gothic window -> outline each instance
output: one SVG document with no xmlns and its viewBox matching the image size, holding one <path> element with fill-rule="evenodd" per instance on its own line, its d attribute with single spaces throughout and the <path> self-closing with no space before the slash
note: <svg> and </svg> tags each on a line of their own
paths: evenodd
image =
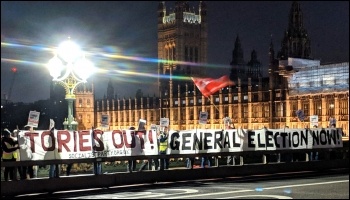
<svg viewBox="0 0 350 200">
<path fill-rule="evenodd" d="M 178 114 L 177 109 L 174 109 L 173 114 L 173 119 L 174 121 L 178 120 Z"/>
<path fill-rule="evenodd" d="M 302 109 L 304 113 L 305 117 L 306 117 L 310 115 L 309 112 L 309 102 L 307 101 L 303 101 L 302 104 Z"/>
<path fill-rule="evenodd" d="M 259 98 L 259 95 L 257 94 L 253 94 L 253 100 L 254 102 L 258 102 Z"/>
<path fill-rule="evenodd" d="M 91 107 L 90 106 L 91 102 L 90 104 L 90 99 L 87 99 L 87 107 Z"/>
<path fill-rule="evenodd" d="M 176 49 L 177 48 L 173 47 L 173 59 L 171 60 L 176 60 Z"/>
<path fill-rule="evenodd" d="M 335 111 L 334 100 L 335 99 L 328 99 L 326 105 L 327 103 L 326 107 L 327 111 L 327 116 L 334 116 Z"/>
<path fill-rule="evenodd" d="M 125 122 L 129 122 L 130 117 L 129 116 L 129 112 L 125 112 Z"/>
<path fill-rule="evenodd" d="M 243 118 L 248 118 L 248 106 L 249 105 L 245 104 L 242 106 L 243 112 L 242 114 Z"/>
<path fill-rule="evenodd" d="M 215 119 L 219 119 L 220 118 L 220 114 L 218 110 L 217 112 L 216 108 L 214 111 L 215 117 Z"/>
<path fill-rule="evenodd" d="M 167 59 L 172 60 L 173 60 L 173 48 L 169 48 L 169 58 Z"/>
<path fill-rule="evenodd" d="M 270 99 L 270 94 L 267 92 L 265 92 L 264 95 L 264 99 L 262 100 L 267 101 Z"/>
<path fill-rule="evenodd" d="M 313 102 L 314 110 L 314 114 L 320 116 L 322 116 L 322 102 L 319 100 L 317 100 Z"/>
<path fill-rule="evenodd" d="M 296 102 L 291 102 L 290 105 L 290 116 L 296 117 L 296 112 L 298 109 L 298 102 L 294 101 Z"/>
<path fill-rule="evenodd" d="M 90 114 L 87 114 L 87 122 L 90 123 L 91 122 L 91 118 Z"/>
<path fill-rule="evenodd" d="M 82 107 L 82 99 L 80 97 L 78 103 L 79 101 L 79 107 Z"/>
<path fill-rule="evenodd" d="M 283 105 L 284 107 L 283 102 L 277 102 L 276 104 L 275 102 L 276 110 L 275 116 L 278 117 L 283 117 L 283 109 L 284 111 L 283 107 Z"/>
<path fill-rule="evenodd" d="M 189 120 L 193 120 L 194 118 L 194 108 L 189 108 Z"/>
<path fill-rule="evenodd" d="M 233 119 L 238 119 L 239 116 L 238 111 L 238 105 L 234 105 L 233 108 Z"/>
<path fill-rule="evenodd" d="M 276 97 L 281 97 L 281 95 L 280 91 L 276 91 Z"/>
<path fill-rule="evenodd" d="M 265 118 L 269 118 L 270 116 L 270 108 L 268 104 L 264 104 L 266 105 L 263 105 L 263 113 L 262 111 L 263 116 L 261 117 Z"/>
<path fill-rule="evenodd" d="M 165 59 L 166 57 L 166 63 L 169 63 L 169 50 L 167 47 L 165 50 L 166 54 Z"/>
<path fill-rule="evenodd" d="M 260 117 L 259 114 L 259 107 L 260 109 L 259 105 L 252 105 L 252 116 L 253 118 L 257 118 Z"/>
<path fill-rule="evenodd" d="M 181 108 L 181 120 L 186 120 L 186 108 L 182 107 L 184 108 Z"/>
<path fill-rule="evenodd" d="M 144 115 L 143 119 L 146 119 L 147 121 L 148 115 L 148 111 L 146 110 L 144 110 Z"/>
<path fill-rule="evenodd" d="M 229 116 L 229 106 L 228 105 L 224 105 L 223 107 L 223 111 L 224 117 L 230 117 L 230 118 L 233 116 Z"/>
<path fill-rule="evenodd" d="M 348 101 L 345 99 L 340 99 L 339 102 L 339 114 L 342 115 L 346 115 L 350 114 L 348 112 L 348 107 L 349 109 L 348 105 Z"/>
</svg>

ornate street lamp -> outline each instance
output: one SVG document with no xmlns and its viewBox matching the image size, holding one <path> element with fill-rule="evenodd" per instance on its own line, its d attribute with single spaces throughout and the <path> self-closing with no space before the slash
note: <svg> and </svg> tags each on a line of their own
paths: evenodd
<svg viewBox="0 0 350 200">
<path fill-rule="evenodd" d="M 75 90 L 80 83 L 85 83 L 87 78 L 94 73 L 94 67 L 92 63 L 85 58 L 85 54 L 79 47 L 79 46 L 72 41 L 68 40 L 60 44 L 54 53 L 54 57 L 48 61 L 47 67 L 49 71 L 51 76 L 53 77 L 53 81 L 57 82 L 64 87 L 66 93 L 65 98 L 68 102 L 68 117 L 63 124 L 65 129 L 72 130 L 76 129 L 78 123 L 74 120 L 73 111 L 73 103 L 75 99 Z"/>
</svg>

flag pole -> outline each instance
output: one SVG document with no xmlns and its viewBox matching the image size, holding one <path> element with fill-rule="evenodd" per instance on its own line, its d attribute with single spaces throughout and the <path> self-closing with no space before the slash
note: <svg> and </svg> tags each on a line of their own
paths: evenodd
<svg viewBox="0 0 350 200">
<path fill-rule="evenodd" d="M 209 100 L 219 113 L 220 113 L 220 112 L 217 106 L 213 103 L 209 97 L 207 97 Z"/>
<path fill-rule="evenodd" d="M 17 135 L 16 134 L 18 147 L 20 147 L 19 142 L 19 138 L 20 138 L 19 134 L 19 130 L 18 125 L 16 125 Z M 20 148 L 17 150 L 16 150 L 18 153 L 18 160 L 21 161 L 21 152 Z"/>
</svg>

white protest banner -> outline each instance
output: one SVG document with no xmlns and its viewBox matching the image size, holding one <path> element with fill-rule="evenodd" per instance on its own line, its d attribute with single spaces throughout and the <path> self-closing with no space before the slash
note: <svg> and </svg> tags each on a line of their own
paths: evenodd
<svg viewBox="0 0 350 200">
<path fill-rule="evenodd" d="M 201 110 L 199 117 L 199 124 L 207 124 L 207 122 L 208 112 L 202 112 Z"/>
<path fill-rule="evenodd" d="M 36 128 L 38 127 L 39 120 L 40 114 L 40 112 L 34 111 L 30 111 L 29 114 L 28 119 L 28 123 L 26 124 Z"/>
<path fill-rule="evenodd" d="M 168 127 L 169 125 L 169 118 L 160 118 L 160 126 L 163 127 Z"/>
<path fill-rule="evenodd" d="M 55 127 L 55 123 L 53 119 L 50 119 L 49 130 L 50 130 Z"/>
<path fill-rule="evenodd" d="M 318 126 L 318 115 L 311 115 L 310 118 L 310 127 L 315 128 L 319 127 Z"/>
<path fill-rule="evenodd" d="M 145 119 L 141 119 L 139 120 L 138 129 L 136 130 L 146 130 L 146 120 Z"/>
<path fill-rule="evenodd" d="M 157 125 L 155 124 L 151 124 L 150 127 L 151 130 L 157 130 Z"/>
<path fill-rule="evenodd" d="M 103 114 L 101 118 L 101 126 L 104 128 L 109 128 L 109 115 Z"/>
<path fill-rule="evenodd" d="M 167 154 L 185 154 L 208 153 L 231 152 L 254 151 L 262 151 L 289 150 L 323 148 L 336 148 L 343 147 L 342 134 L 342 128 L 316 128 L 312 129 L 261 129 L 257 130 L 239 129 L 231 129 L 227 130 L 217 129 L 211 129 L 181 130 L 183 131 L 169 130 Z M 158 150 L 156 130 L 117 130 L 109 131 L 95 130 L 92 138 L 90 130 L 73 131 L 63 130 L 38 130 L 30 131 L 21 129 L 19 139 L 21 161 L 26 160 L 74 159 L 80 159 L 102 157 L 117 157 L 135 155 L 158 155 Z M 92 143 L 96 144 L 95 153 L 93 152 Z"/>
</svg>

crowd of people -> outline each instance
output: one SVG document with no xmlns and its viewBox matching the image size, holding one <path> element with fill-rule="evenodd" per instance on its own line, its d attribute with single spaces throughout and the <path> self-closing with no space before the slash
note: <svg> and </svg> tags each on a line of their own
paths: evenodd
<svg viewBox="0 0 350 200">
<path fill-rule="evenodd" d="M 19 132 L 17 128 L 12 132 L 11 133 L 8 129 L 4 129 L 2 132 L 1 143 L 1 158 L 3 162 L 18 161 L 20 160 L 20 155 L 19 150 L 20 148 L 18 140 L 19 136 Z M 5 167 L 4 172 L 4 180 L 7 181 L 12 181 L 23 180 L 32 178 L 36 177 L 37 173 L 37 166 L 19 166 L 17 167 Z M 31 127 L 24 127 L 29 130 L 30 130 Z"/>
<path fill-rule="evenodd" d="M 18 129 L 16 129 L 11 132 L 7 129 L 2 130 L 1 145 L 1 158 L 3 162 L 18 161 L 20 160 L 20 155 L 19 150 L 20 148 L 18 140 L 20 139 L 19 134 L 20 134 Z M 38 166 L 20 166 L 16 167 L 4 167 L 4 180 L 8 181 L 19 180 L 17 179 L 24 180 L 38 177 L 37 176 Z M 136 170 L 140 172 L 146 169 L 152 170 L 152 165 L 154 165 L 154 170 L 165 170 L 169 168 L 169 158 L 161 158 L 159 159 L 151 159 L 143 160 L 142 164 L 138 170 L 136 169 L 137 165 L 137 161 L 133 159 L 128 160 L 127 167 L 127 172 L 131 173 Z M 161 130 L 157 130 L 157 143 L 159 151 L 159 155 L 166 155 L 166 151 L 168 147 L 168 137 L 169 131 L 167 126 L 160 127 Z M 49 170 L 49 178 L 60 178 L 60 164 L 51 164 Z M 211 157 L 205 156 L 200 158 L 200 167 L 203 168 L 207 167 L 211 167 Z M 102 174 L 102 162 L 93 162 L 93 171 L 95 175 Z M 186 159 L 185 167 L 192 170 L 195 162 L 195 157 L 191 157 Z M 235 165 L 237 157 L 235 156 L 227 156 L 227 165 Z M 318 152 L 310 152 L 310 160 L 318 160 Z M 235 129 L 233 123 L 225 123 L 225 129 Z M 66 170 L 66 175 L 69 176 L 73 164 L 68 164 Z M 32 131 L 33 127 L 29 126 L 25 126 L 24 129 L 27 130 Z M 133 130 L 133 134 L 135 134 L 135 127 L 130 127 L 129 130 Z M 137 128 L 139 130 L 145 130 L 145 126 Z M 332 129 L 336 124 L 331 124 Z"/>
<path fill-rule="evenodd" d="M 18 129 L 14 130 L 11 134 L 10 130 L 4 129 L 3 133 L 2 131 L 1 150 L 2 159 L 4 162 L 11 161 L 18 161 L 20 156 L 19 151 L 20 148 L 18 142 Z M 22 166 L 18 167 L 5 167 L 4 173 L 4 177 L 5 181 L 18 180 L 18 179 L 23 180 L 37 177 L 38 166 Z M 138 170 L 137 169 L 137 161 L 132 159 L 128 160 L 127 167 L 127 172 L 139 171 L 140 172 L 146 169 L 148 170 L 152 170 L 152 165 L 154 165 L 154 170 L 164 170 L 169 169 L 169 163 L 170 163 L 168 158 L 163 158 L 159 159 L 153 159 L 143 160 L 143 161 Z M 159 155 L 166 155 L 166 151 L 168 146 L 168 135 L 169 131 L 167 126 L 160 128 L 162 129 L 157 131 L 157 143 L 159 151 Z M 59 178 L 61 172 L 59 164 L 50 164 L 49 167 L 49 178 Z M 102 174 L 102 162 L 93 162 L 93 172 L 95 175 Z M 201 168 L 206 166 L 210 167 L 211 163 L 209 157 L 203 157 L 201 163 Z M 194 164 L 194 157 L 192 158 L 188 158 L 186 166 L 192 169 Z M 71 170 L 72 164 L 68 164 L 66 170 L 66 175 L 69 176 Z M 24 129 L 29 131 L 33 130 L 33 127 L 27 125 Z M 129 130 L 136 130 L 135 127 L 130 127 Z M 52 135 L 54 129 L 52 127 Z"/>
</svg>

